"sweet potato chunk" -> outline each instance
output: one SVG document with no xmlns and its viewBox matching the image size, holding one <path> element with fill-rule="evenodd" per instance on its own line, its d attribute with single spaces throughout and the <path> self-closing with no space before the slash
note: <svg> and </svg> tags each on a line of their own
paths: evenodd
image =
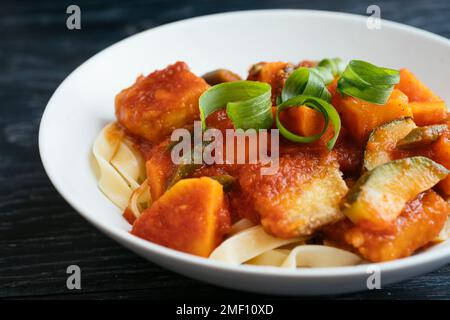
<svg viewBox="0 0 450 320">
<path fill-rule="evenodd" d="M 146 77 L 140 76 L 132 86 L 123 90 L 117 95 L 115 100 L 116 114 L 118 121 L 132 133 L 136 135 L 144 138 L 154 143 L 158 143 L 160 139 L 170 134 L 174 129 L 190 125 L 199 117 L 198 102 L 198 97 L 210 86 L 201 78 L 196 76 L 190 72 L 188 66 L 183 62 L 178 62 L 162 70 L 156 71 Z"/>
<path fill-rule="evenodd" d="M 350 96 L 346 96 L 339 99 L 339 104 L 337 108 L 341 115 L 344 124 L 356 141 L 362 144 L 366 141 L 372 129 L 394 119 L 410 116 L 412 116 L 411 108 L 408 104 L 408 99 L 406 95 L 400 91 L 394 89 L 389 99 L 385 105 L 378 105 L 363 101 Z"/>
<path fill-rule="evenodd" d="M 259 165 L 249 165 L 242 168 L 239 176 L 238 187 L 231 193 L 232 208 L 241 216 L 252 220 L 256 222 L 260 221 L 266 231 L 279 238 L 288 238 L 312 234 L 318 228 L 326 224 L 335 222 L 343 218 L 338 208 L 341 200 L 348 190 L 336 163 L 331 157 L 298 151 L 295 155 L 285 154 L 280 157 L 279 170 L 274 175 L 260 175 Z"/>
<path fill-rule="evenodd" d="M 413 115 L 415 123 L 419 126 L 431 125 L 439 123 L 445 120 L 447 111 L 445 103 L 442 99 L 435 94 L 427 87 L 412 73 L 407 69 L 400 69 L 400 81 L 396 88 L 404 93 L 408 96 L 409 102 Z"/>
<path fill-rule="evenodd" d="M 326 238 L 336 245 L 347 249 L 351 249 L 359 253 L 364 258 L 373 262 L 378 262 L 387 261 L 409 256 L 418 249 L 424 246 L 437 237 L 444 225 L 450 212 L 450 207 L 442 198 L 432 191 L 427 191 L 408 203 L 400 216 L 396 219 L 396 229 L 389 233 L 370 231 L 359 226 L 356 226 L 347 220 L 342 221 L 336 224 L 325 227 L 324 231 Z"/>
<path fill-rule="evenodd" d="M 169 148 L 169 141 L 167 140 L 158 145 L 153 148 L 151 157 L 146 163 L 146 168 L 147 178 L 150 189 L 150 193 L 153 201 L 156 201 L 165 191 L 168 185 L 169 180 L 175 171 L 175 165 L 171 158 L 171 154 Z"/>
<path fill-rule="evenodd" d="M 222 188 L 220 183 L 210 178 L 204 177 L 181 180 L 156 201 L 149 209 L 145 210 L 141 216 L 133 225 L 132 234 L 155 243 L 177 250 L 205 257 L 209 255 L 221 241 L 230 227 L 230 221 L 229 212 Z"/>
<path fill-rule="evenodd" d="M 285 82 L 289 75 L 294 69 L 294 65 L 290 63 L 282 62 L 261 62 L 252 66 L 249 72 L 247 80 L 257 81 L 269 83 L 272 88 L 272 101 L 273 105 L 277 105 L 276 100 L 279 95 L 280 95 Z"/>
<path fill-rule="evenodd" d="M 442 99 L 437 96 L 416 77 L 412 72 L 405 68 L 400 70 L 400 82 L 396 85 L 396 89 L 400 90 L 407 95 L 410 102 L 431 102 L 442 101 Z"/>
<path fill-rule="evenodd" d="M 450 169 L 450 140 L 448 134 L 443 134 L 433 145 L 433 154 L 432 159 L 444 166 L 448 169 Z M 439 190 L 443 192 L 445 195 L 450 196 L 450 176 L 448 176 L 438 184 Z"/>
<path fill-rule="evenodd" d="M 414 122 L 419 126 L 423 126 L 437 124 L 442 122 L 447 119 L 447 109 L 444 101 L 437 101 L 435 102 L 410 102 L 409 104 L 411 108 L 413 114 Z"/>
<path fill-rule="evenodd" d="M 296 134 L 303 136 L 310 136 L 318 134 L 323 130 L 324 126 L 324 119 L 322 115 L 317 111 L 306 106 L 300 106 L 300 107 L 288 109 L 280 113 L 280 120 L 285 127 L 290 131 Z"/>
</svg>

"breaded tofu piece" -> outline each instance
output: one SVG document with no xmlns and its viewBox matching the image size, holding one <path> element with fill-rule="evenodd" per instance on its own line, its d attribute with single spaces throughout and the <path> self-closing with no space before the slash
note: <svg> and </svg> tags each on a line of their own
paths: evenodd
<svg viewBox="0 0 450 320">
<path fill-rule="evenodd" d="M 176 250 L 204 257 L 208 257 L 213 250 L 220 244 L 230 227 L 230 214 L 221 183 L 207 177 L 180 180 L 166 192 L 149 208 L 144 211 L 134 224 L 131 233 L 139 237 Z"/>
<path fill-rule="evenodd" d="M 406 206 L 401 215 L 397 218 L 395 230 L 389 233 L 378 232 L 365 229 L 361 226 L 357 226 L 348 220 L 342 221 L 336 224 L 325 227 L 323 231 L 325 235 L 325 239 L 337 246 L 357 252 L 364 258 L 373 262 L 382 262 L 407 257 L 436 238 L 444 226 L 450 213 L 450 205 L 434 192 L 430 190 L 421 194 L 414 200 L 409 202 Z"/>
<path fill-rule="evenodd" d="M 199 118 L 198 100 L 200 95 L 210 87 L 202 78 L 195 75 L 190 71 L 186 63 L 182 62 L 178 62 L 161 70 L 156 71 L 145 77 L 141 75 L 132 86 L 123 90 L 116 96 L 115 101 L 116 116 L 120 124 L 127 128 L 131 133 L 144 138 L 153 143 L 157 143 L 164 137 L 170 134 L 174 129 L 193 125 L 193 121 Z"/>
<path fill-rule="evenodd" d="M 239 185 L 231 195 L 232 208 L 243 218 L 248 218 L 256 223 L 260 221 L 266 231 L 274 236 L 282 238 L 311 235 L 319 228 L 327 224 L 336 222 L 344 218 L 339 209 L 339 203 L 348 190 L 339 170 L 337 162 L 329 157 L 300 151 L 296 154 L 285 154 L 280 157 L 279 169 L 274 175 L 261 175 L 260 166 L 256 165 L 244 166 L 239 175 Z"/>
</svg>

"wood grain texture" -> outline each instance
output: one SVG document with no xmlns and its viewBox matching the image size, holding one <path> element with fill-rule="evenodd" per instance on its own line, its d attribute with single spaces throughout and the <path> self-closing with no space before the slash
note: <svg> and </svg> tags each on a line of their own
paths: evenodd
<svg viewBox="0 0 450 320">
<path fill-rule="evenodd" d="M 219 288 L 177 275 L 142 259 L 101 234 L 80 217 L 58 194 L 43 171 L 38 152 L 37 138 L 39 122 L 45 106 L 52 93 L 63 79 L 82 62 L 94 54 L 117 41 L 143 30 L 165 23 L 195 16 L 224 11 L 271 8 L 302 8 L 341 11 L 363 14 L 371 1 L 348 0 L 344 1 L 296 1 L 292 0 L 248 1 L 229 0 L 225 1 L 106 1 L 6 1 L 0 2 L 0 274 L 0 298 L 54 298 L 58 299 L 87 298 L 99 299 L 110 298 L 188 299 L 203 298 L 256 298 L 256 295 Z M 382 18 L 398 21 L 425 29 L 450 38 L 450 2 L 446 0 L 417 0 L 413 1 L 376 1 L 382 11 Z M 331 299 L 450 299 L 450 265 L 435 272 L 379 290 L 326 298 Z M 82 31 L 70 31 L 66 29 L 66 7 L 74 2 L 82 9 Z M 82 270 L 82 290 L 74 292 L 66 289 L 66 267 L 72 264 L 78 264 Z M 270 298 L 262 295 L 260 299 Z"/>
</svg>

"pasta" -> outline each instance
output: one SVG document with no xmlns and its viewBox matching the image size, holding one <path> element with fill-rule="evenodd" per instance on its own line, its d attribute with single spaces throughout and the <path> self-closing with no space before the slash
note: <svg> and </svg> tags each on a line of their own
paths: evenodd
<svg viewBox="0 0 450 320">
<path fill-rule="evenodd" d="M 140 186 L 133 191 L 130 197 L 129 202 L 127 208 L 132 212 L 135 219 L 138 219 L 146 208 L 150 206 L 152 201 L 147 180 L 145 180 Z"/>
<path fill-rule="evenodd" d="M 210 254 L 210 259 L 217 260 L 231 264 L 241 264 L 263 253 L 290 243 L 299 242 L 302 240 L 297 238 L 289 239 L 281 239 L 268 235 L 261 226 L 253 226 L 236 234 L 225 241 Z"/>
<path fill-rule="evenodd" d="M 210 259 L 216 260 L 231 264 L 248 264 L 266 266 L 274 266 L 286 268 L 307 267 L 331 267 L 353 265 L 358 264 L 362 259 L 354 254 L 343 250 L 327 246 L 319 245 L 308 245 L 304 244 L 305 240 L 299 239 L 295 239 L 284 240 L 275 238 L 267 234 L 261 226 L 252 226 L 246 229 L 242 230 L 242 226 L 248 225 L 249 221 L 244 219 L 237 222 L 232 228 L 240 230 L 233 234 L 211 253 Z M 292 249 L 283 249 L 284 246 L 290 244 L 298 244 Z"/>
<path fill-rule="evenodd" d="M 139 180 L 143 177 L 143 160 L 136 150 L 134 150 L 126 143 L 124 133 L 113 123 L 107 125 L 100 133 L 94 142 L 93 153 L 99 167 L 99 172 L 98 185 L 101 191 L 116 205 L 122 210 L 126 209 L 133 191 L 140 186 Z"/>
</svg>

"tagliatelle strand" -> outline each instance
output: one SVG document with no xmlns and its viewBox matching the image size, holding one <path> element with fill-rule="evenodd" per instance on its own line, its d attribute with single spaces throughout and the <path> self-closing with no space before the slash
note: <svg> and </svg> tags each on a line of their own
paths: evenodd
<svg viewBox="0 0 450 320">
<path fill-rule="evenodd" d="M 143 180 L 145 175 L 144 168 L 144 162 L 141 156 L 137 150 L 135 150 L 127 140 L 122 140 L 119 145 L 119 148 L 110 162 L 114 167 L 125 179 L 128 183 L 133 189 L 138 188 L 140 184 L 139 182 Z"/>
<path fill-rule="evenodd" d="M 216 260 L 231 264 L 238 265 L 243 263 L 265 252 L 282 246 L 290 243 L 302 241 L 299 238 L 285 239 L 276 238 L 266 233 L 261 225 L 258 225 L 242 231 L 227 239 L 212 252 L 209 258 L 213 260 Z"/>
<path fill-rule="evenodd" d="M 96 139 L 93 148 L 93 153 L 99 167 L 98 185 L 101 191 L 116 205 L 122 210 L 126 208 L 132 193 L 139 185 L 137 181 L 133 181 L 134 172 L 127 172 L 128 166 L 123 164 L 127 162 L 134 163 L 138 161 L 135 157 L 135 153 L 128 150 L 129 146 L 125 147 L 123 145 L 124 134 L 113 122 L 104 127 Z M 120 168 L 121 173 L 115 168 Z M 116 160 L 115 158 L 118 153 L 119 156 Z M 111 165 L 114 161 L 115 166 Z"/>
<path fill-rule="evenodd" d="M 242 219 L 232 225 L 229 234 L 228 234 L 229 236 L 234 235 L 251 227 L 255 225 L 249 220 L 247 219 Z"/>
<path fill-rule="evenodd" d="M 143 180 L 145 181 L 136 189 L 132 193 L 128 205 L 128 209 L 132 212 L 136 219 L 138 219 L 144 209 L 151 206 L 152 202 L 149 186 L 147 180 Z"/>
<path fill-rule="evenodd" d="M 321 245 L 300 245 L 293 249 L 285 260 L 280 266 L 286 268 L 309 267 L 329 267 L 348 266 L 357 264 L 362 261 L 360 257 L 348 251 L 332 247 Z"/>
<path fill-rule="evenodd" d="M 273 249 L 275 250 L 270 250 L 265 252 L 258 256 L 246 262 L 246 264 L 256 265 L 267 266 L 273 266 L 278 267 L 285 261 L 288 256 L 290 252 L 290 250 L 282 249 Z"/>
</svg>

